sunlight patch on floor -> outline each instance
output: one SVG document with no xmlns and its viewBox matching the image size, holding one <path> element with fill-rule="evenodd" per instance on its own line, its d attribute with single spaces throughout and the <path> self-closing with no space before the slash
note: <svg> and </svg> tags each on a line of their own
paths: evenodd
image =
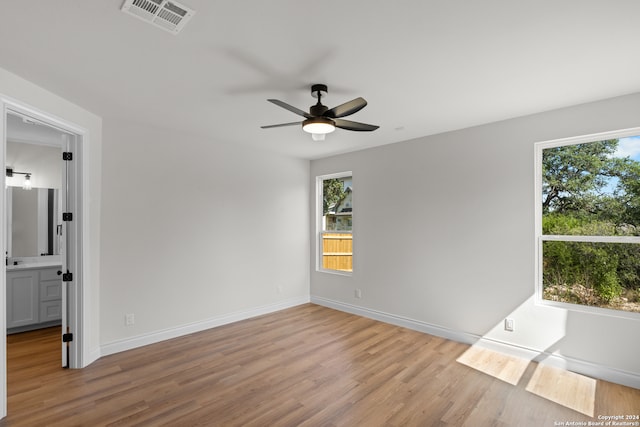
<svg viewBox="0 0 640 427">
<path fill-rule="evenodd" d="M 491 376 L 513 385 L 517 385 L 530 362 L 529 360 L 482 348 L 476 346 L 472 346 L 457 359 L 458 362 Z"/>
<path fill-rule="evenodd" d="M 577 411 L 583 414 L 593 417 L 594 413 L 596 386 L 596 380 L 588 377 L 561 369 L 541 364 L 539 363 L 527 386 L 526 390 L 546 399 Z"/>
</svg>

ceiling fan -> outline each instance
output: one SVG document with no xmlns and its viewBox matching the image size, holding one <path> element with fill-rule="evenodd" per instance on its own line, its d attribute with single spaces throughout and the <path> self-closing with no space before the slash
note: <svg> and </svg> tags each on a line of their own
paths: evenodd
<svg viewBox="0 0 640 427">
<path fill-rule="evenodd" d="M 302 121 L 263 126 L 262 129 L 297 125 L 301 124 L 304 131 L 312 134 L 313 140 L 320 141 L 325 139 L 325 135 L 332 132 L 337 128 L 354 131 L 373 131 L 379 128 L 379 126 L 341 119 L 357 112 L 367 105 L 366 99 L 359 97 L 330 109 L 321 103 L 321 98 L 327 94 L 327 86 L 323 84 L 314 84 L 311 88 L 312 96 L 318 99 L 316 104 L 311 106 L 308 113 L 277 99 L 268 99 L 268 101 L 301 116 L 306 119 Z"/>
</svg>

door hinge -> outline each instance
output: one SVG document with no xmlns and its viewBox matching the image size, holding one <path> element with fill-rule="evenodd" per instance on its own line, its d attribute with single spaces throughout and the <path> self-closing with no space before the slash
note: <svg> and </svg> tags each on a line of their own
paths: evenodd
<svg viewBox="0 0 640 427">
<path fill-rule="evenodd" d="M 63 160 L 66 161 L 71 161 L 73 156 L 72 153 L 73 152 L 63 152 L 62 155 Z"/>
<path fill-rule="evenodd" d="M 71 333 L 66 333 L 62 335 L 62 339 L 63 343 L 67 343 L 73 341 L 73 334 Z"/>
<path fill-rule="evenodd" d="M 62 281 L 65 282 L 71 282 L 73 279 L 73 275 L 68 270 L 67 273 L 62 274 Z"/>
<path fill-rule="evenodd" d="M 72 221 L 73 219 L 73 214 L 70 212 L 64 212 L 66 213 L 62 213 L 62 220 L 65 221 Z"/>
</svg>

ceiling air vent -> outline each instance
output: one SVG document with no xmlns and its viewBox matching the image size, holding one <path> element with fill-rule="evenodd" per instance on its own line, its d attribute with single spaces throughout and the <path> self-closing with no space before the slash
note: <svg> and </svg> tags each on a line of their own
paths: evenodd
<svg viewBox="0 0 640 427">
<path fill-rule="evenodd" d="M 184 26 L 195 13 L 195 11 L 184 6 L 176 2 L 164 0 L 125 0 L 122 7 L 122 11 L 152 24 L 174 34 L 179 33 Z"/>
</svg>

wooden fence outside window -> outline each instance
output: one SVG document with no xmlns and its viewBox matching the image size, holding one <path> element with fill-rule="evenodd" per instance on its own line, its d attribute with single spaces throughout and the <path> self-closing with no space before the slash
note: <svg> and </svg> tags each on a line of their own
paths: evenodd
<svg viewBox="0 0 640 427">
<path fill-rule="evenodd" d="M 328 232 L 324 232 L 322 235 L 322 239 L 323 269 L 352 272 L 352 233 Z"/>
</svg>

